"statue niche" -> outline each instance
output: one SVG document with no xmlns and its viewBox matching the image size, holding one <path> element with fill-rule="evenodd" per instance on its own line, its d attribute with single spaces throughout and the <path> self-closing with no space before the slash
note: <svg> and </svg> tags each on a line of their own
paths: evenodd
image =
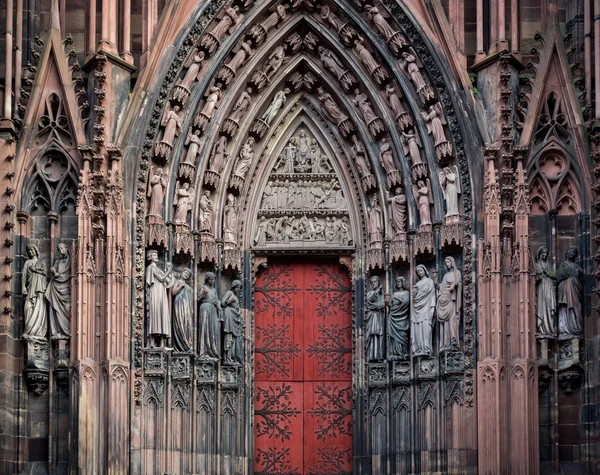
<svg viewBox="0 0 600 475">
<path fill-rule="evenodd" d="M 323 152 L 316 138 L 310 136 L 302 127 L 289 141 L 275 163 L 262 194 L 253 243 L 256 247 L 290 245 L 305 247 L 318 246 L 347 247 L 353 245 L 347 201 L 343 193 L 340 182 L 331 165 L 329 158 Z"/>
</svg>

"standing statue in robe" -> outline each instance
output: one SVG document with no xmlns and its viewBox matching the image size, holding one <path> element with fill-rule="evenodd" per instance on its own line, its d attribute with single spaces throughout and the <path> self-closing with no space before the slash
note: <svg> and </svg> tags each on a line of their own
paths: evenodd
<svg viewBox="0 0 600 475">
<path fill-rule="evenodd" d="M 200 211 L 199 221 L 200 223 L 200 231 L 212 233 L 212 227 L 214 215 L 214 209 L 212 200 L 210 198 L 210 191 L 205 189 L 200 199 L 200 205 L 199 203 Z"/>
<path fill-rule="evenodd" d="M 582 310 L 583 288 L 583 270 L 576 262 L 578 254 L 577 249 L 572 247 L 567 250 L 566 255 L 566 260 L 560 264 L 557 272 L 558 292 L 558 303 L 559 340 L 569 340 L 583 337 L 583 315 Z"/>
<path fill-rule="evenodd" d="M 445 217 L 447 221 L 459 219 L 460 215 L 458 201 L 458 195 L 461 194 L 460 177 L 456 165 L 449 167 L 445 167 L 439 175 L 441 188 L 443 192 L 443 196 L 446 202 L 446 209 L 447 211 Z"/>
<path fill-rule="evenodd" d="M 194 189 L 188 182 L 184 182 L 181 186 L 179 181 L 177 181 L 175 191 L 174 204 L 176 207 L 173 219 L 174 224 L 180 224 L 187 225 L 187 215 L 193 209 L 194 193 Z"/>
<path fill-rule="evenodd" d="M 242 283 L 238 280 L 234 280 L 229 291 L 227 291 L 221 302 L 223 312 L 224 352 L 224 363 L 243 364 L 243 333 L 244 323 L 240 307 L 240 302 L 242 287 Z"/>
<path fill-rule="evenodd" d="M 406 196 L 400 187 L 396 187 L 395 194 L 392 198 L 388 195 L 387 200 L 390 205 L 390 213 L 392 226 L 397 237 L 401 232 L 406 232 L 407 200 Z"/>
<path fill-rule="evenodd" d="M 287 87 L 285 89 L 276 93 L 270 105 L 261 118 L 267 125 L 270 125 L 277 115 L 285 103 L 288 95 L 291 91 Z"/>
<path fill-rule="evenodd" d="M 237 246 L 238 220 L 238 208 L 235 196 L 230 193 L 227 199 L 227 203 L 224 210 L 223 239 L 225 249 L 235 249 Z"/>
<path fill-rule="evenodd" d="M 205 52 L 199 52 L 196 50 L 192 55 L 190 61 L 183 66 L 188 68 L 184 77 L 176 84 L 189 90 L 192 83 L 200 79 L 201 76 L 200 71 L 203 63 L 205 59 Z"/>
<path fill-rule="evenodd" d="M 534 264 L 536 283 L 536 310 L 537 332 L 538 337 L 554 338 L 556 335 L 556 327 L 555 323 L 556 315 L 556 274 L 552 265 L 549 259 L 549 250 L 545 245 L 537 250 Z"/>
<path fill-rule="evenodd" d="M 46 269 L 43 263 L 39 258 L 39 251 L 37 246 L 33 244 L 28 244 L 27 249 L 28 258 L 25 262 L 22 269 L 22 294 L 24 298 L 24 306 L 25 328 L 23 335 L 24 339 L 45 341 L 47 338 L 48 329 L 47 312 L 45 294 L 47 285 L 46 274 Z"/>
<path fill-rule="evenodd" d="M 436 305 L 436 291 L 434 282 L 429 276 L 427 269 L 421 264 L 416 267 L 417 280 L 414 285 L 412 291 L 412 300 L 411 317 L 412 329 L 411 331 L 413 352 L 414 356 L 432 356 L 432 330 Z"/>
<path fill-rule="evenodd" d="M 348 116 L 343 113 L 330 94 L 320 87 L 317 92 L 318 92 L 318 97 L 329 117 L 332 122 L 336 125 L 348 120 Z"/>
<path fill-rule="evenodd" d="M 176 136 L 178 136 L 181 131 L 182 125 L 182 121 L 180 115 L 180 105 L 175 105 L 171 111 L 169 104 L 165 111 L 165 113 L 161 124 L 164 128 L 163 137 L 161 141 L 166 143 L 172 147 Z"/>
<path fill-rule="evenodd" d="M 189 146 L 183 163 L 191 165 L 194 165 L 198 154 L 199 148 L 202 143 L 202 141 L 200 137 L 201 133 L 198 129 L 192 133 L 188 133 L 187 139 L 185 144 Z"/>
<path fill-rule="evenodd" d="M 410 294 L 406 287 L 406 281 L 402 276 L 396 278 L 396 290 L 393 294 L 390 309 L 390 313 L 387 322 L 387 340 L 388 344 L 387 349 L 388 360 L 403 360 L 408 358 L 409 350 L 409 320 Z"/>
<path fill-rule="evenodd" d="M 51 278 L 45 293 L 49 306 L 49 316 L 51 340 L 58 340 L 67 339 L 71 336 L 70 329 L 71 305 L 71 261 L 67 247 L 64 243 L 60 243 L 57 247 L 58 254 L 55 258 L 53 265 L 50 269 Z"/>
<path fill-rule="evenodd" d="M 425 181 L 421 180 L 418 181 L 417 185 L 413 185 L 413 195 L 418 205 L 420 220 L 420 227 L 427 227 L 432 225 L 431 216 L 431 211 L 430 207 L 433 200 L 429 178 Z"/>
<path fill-rule="evenodd" d="M 384 333 L 385 303 L 384 294 L 379 277 L 373 275 L 370 279 L 371 289 L 367 293 L 365 301 L 365 334 L 366 356 L 368 361 L 380 361 L 384 359 Z"/>
<path fill-rule="evenodd" d="M 233 73 L 236 73 L 238 68 L 244 64 L 254 53 L 251 48 L 250 43 L 246 42 L 242 42 L 238 50 L 226 66 L 230 68 Z"/>
<path fill-rule="evenodd" d="M 368 226 L 369 244 L 372 248 L 377 242 L 380 246 L 383 239 L 383 229 L 382 212 L 381 208 L 378 203 L 377 195 L 373 195 L 372 203 L 369 209 Z"/>
<path fill-rule="evenodd" d="M 158 266 L 158 252 L 154 250 L 150 250 L 147 254 L 148 265 L 146 269 L 146 294 L 147 316 L 147 333 L 151 347 L 164 347 L 171 335 L 170 306 L 167 291 L 172 285 L 173 281 L 173 275 L 170 262 L 166 267 L 166 271 L 162 271 Z"/>
<path fill-rule="evenodd" d="M 219 140 L 214 144 L 212 154 L 209 170 L 219 175 L 221 171 L 230 155 L 230 154 L 227 150 L 227 139 L 225 136 L 221 136 Z"/>
<path fill-rule="evenodd" d="M 151 166 L 150 177 L 148 184 L 147 197 L 150 198 L 150 202 L 148 212 L 148 216 L 153 218 L 157 222 L 163 223 L 162 209 L 164 200 L 164 193 L 167 184 L 166 177 L 163 173 L 163 169 L 161 168 L 155 170 Z"/>
<path fill-rule="evenodd" d="M 193 352 L 193 328 L 194 312 L 193 291 L 189 284 L 192 274 L 190 268 L 185 268 L 181 273 L 180 277 L 174 281 L 172 289 L 172 295 L 174 296 L 173 323 L 173 336 L 172 338 L 174 350 L 181 352 Z"/>
<path fill-rule="evenodd" d="M 199 358 L 219 359 L 221 354 L 221 342 L 220 323 L 223 321 L 220 301 L 215 288 L 216 277 L 214 273 L 208 272 L 205 278 L 205 283 L 199 290 L 199 295 L 198 300 L 199 304 L 198 343 L 198 354 Z"/>
<path fill-rule="evenodd" d="M 250 106 L 252 101 L 251 97 L 248 91 L 244 90 L 235 105 L 230 116 L 233 121 L 239 122 L 242 118 Z"/>
<path fill-rule="evenodd" d="M 447 142 L 443 125 L 446 123 L 444 115 L 440 103 L 436 103 L 435 105 L 431 105 L 429 109 L 429 113 L 422 112 L 421 115 L 427 126 L 428 133 L 433 135 L 435 145 L 439 145 L 440 143 Z"/>
<path fill-rule="evenodd" d="M 442 281 L 439 285 L 438 292 L 438 297 L 436 310 L 437 314 L 437 318 L 440 323 L 440 351 L 448 350 L 458 348 L 459 344 L 459 333 L 460 317 L 462 306 L 462 298 L 461 294 L 462 280 L 461 272 L 456 267 L 455 261 L 453 257 L 446 257 L 445 262 L 446 272 Z"/>
<path fill-rule="evenodd" d="M 250 136 L 242 147 L 240 151 L 238 161 L 233 174 L 244 178 L 251 165 L 254 158 L 254 153 L 253 146 L 256 140 Z"/>
</svg>

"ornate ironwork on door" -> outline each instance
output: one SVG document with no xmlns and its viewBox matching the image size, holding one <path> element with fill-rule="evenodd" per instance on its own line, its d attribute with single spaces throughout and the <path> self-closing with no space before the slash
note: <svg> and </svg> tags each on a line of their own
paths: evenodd
<svg viewBox="0 0 600 475">
<path fill-rule="evenodd" d="M 351 283 L 346 271 L 336 262 L 320 263 L 295 262 L 290 264 L 279 262 L 272 263 L 257 276 L 255 291 L 256 340 L 255 345 L 255 474 L 260 475 L 344 475 L 352 473 L 352 302 Z"/>
</svg>

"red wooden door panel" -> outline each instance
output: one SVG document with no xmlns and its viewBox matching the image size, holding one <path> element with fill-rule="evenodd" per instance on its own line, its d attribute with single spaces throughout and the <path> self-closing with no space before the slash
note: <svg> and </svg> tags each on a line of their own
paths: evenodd
<svg viewBox="0 0 600 475">
<path fill-rule="evenodd" d="M 326 261 L 315 263 L 269 263 L 268 269 L 257 276 L 255 292 L 255 474 L 308 475 L 347 475 L 352 473 L 352 304 L 351 285 L 347 272 L 336 263 Z"/>
</svg>

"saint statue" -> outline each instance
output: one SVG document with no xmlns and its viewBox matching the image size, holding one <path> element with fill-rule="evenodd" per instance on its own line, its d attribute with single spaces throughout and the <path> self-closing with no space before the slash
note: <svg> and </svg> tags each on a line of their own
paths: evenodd
<svg viewBox="0 0 600 475">
<path fill-rule="evenodd" d="M 457 348 L 459 344 L 459 333 L 460 317 L 462 306 L 462 299 L 461 295 L 462 279 L 461 273 L 456 267 L 455 261 L 453 257 L 446 257 L 444 263 L 446 268 L 446 272 L 442 281 L 439 285 L 437 305 L 436 309 L 437 313 L 437 318 L 440 323 L 440 351 Z"/>
<path fill-rule="evenodd" d="M 575 262 L 579 252 L 573 247 L 566 252 L 566 260 L 560 264 L 557 274 L 558 290 L 558 303 L 559 340 L 568 340 L 576 338 L 581 338 L 583 335 L 583 320 L 582 309 L 583 287 L 583 269 Z"/>
<path fill-rule="evenodd" d="M 285 89 L 276 93 L 270 105 L 261 118 L 267 125 L 270 125 L 277 115 L 285 103 L 288 95 L 291 91 L 287 87 Z"/>
<path fill-rule="evenodd" d="M 154 250 L 150 250 L 147 254 L 148 265 L 146 269 L 146 294 L 147 316 L 147 334 L 149 338 L 151 347 L 161 347 L 165 346 L 165 340 L 169 339 L 171 334 L 170 309 L 167 291 L 172 285 L 173 281 L 173 275 L 170 262 L 166 267 L 166 271 L 162 271 L 158 266 L 158 252 Z"/>
<path fill-rule="evenodd" d="M 249 137 L 245 143 L 241 148 L 239 156 L 238 161 L 233 174 L 245 178 L 246 173 L 249 169 L 254 158 L 254 153 L 253 146 L 256 140 L 252 137 Z"/>
<path fill-rule="evenodd" d="M 165 114 L 161 123 L 164 128 L 164 132 L 163 137 L 161 141 L 173 146 L 174 141 L 175 137 L 181 132 L 182 123 L 181 119 L 179 115 L 180 111 L 180 106 L 175 105 L 171 111 L 169 106 L 165 111 Z"/>
<path fill-rule="evenodd" d="M 417 185 L 413 185 L 413 194 L 418 206 L 420 218 L 420 227 L 432 225 L 430 207 L 433 200 L 429 178 L 424 181 L 419 179 Z"/>
<path fill-rule="evenodd" d="M 337 125 L 349 118 L 343 113 L 330 94 L 320 87 L 318 90 L 318 97 L 321 102 L 331 121 Z"/>
<path fill-rule="evenodd" d="M 244 90 L 235 105 L 230 116 L 233 121 L 239 122 L 244 115 L 251 104 L 252 99 L 248 91 Z"/>
<path fill-rule="evenodd" d="M 224 362 L 242 364 L 243 362 L 243 332 L 244 324 L 240 306 L 240 300 L 242 288 L 242 283 L 238 280 L 234 280 L 229 291 L 227 291 L 221 302 L 223 312 L 224 352 Z"/>
<path fill-rule="evenodd" d="M 458 195 L 461 194 L 460 177 L 456 165 L 449 167 L 445 167 L 439 176 L 440 178 L 440 184 L 443 192 L 443 196 L 446 202 L 446 218 L 456 218 L 460 216 L 458 201 Z"/>
<path fill-rule="evenodd" d="M 400 233 L 406 232 L 406 221 L 407 203 L 407 199 L 401 188 L 397 187 L 393 197 L 388 196 L 387 200 L 390 205 L 390 213 L 392 226 L 396 236 Z"/>
<path fill-rule="evenodd" d="M 192 56 L 190 61 L 186 65 L 188 69 L 183 79 L 182 79 L 176 84 L 189 90 L 192 83 L 200 78 L 200 71 L 203 63 L 205 59 L 205 52 L 196 52 Z"/>
<path fill-rule="evenodd" d="M 180 186 L 177 180 L 176 185 L 174 203 L 176 207 L 173 219 L 174 224 L 187 224 L 187 216 L 193 206 L 194 194 L 194 190 L 187 181 Z"/>
<path fill-rule="evenodd" d="M 388 360 L 402 360 L 408 358 L 409 333 L 409 318 L 410 296 L 409 292 L 406 287 L 406 283 L 404 277 L 399 276 L 396 280 L 396 290 L 393 294 L 390 308 L 390 312 L 387 323 L 387 333 L 388 343 L 387 350 Z"/>
<path fill-rule="evenodd" d="M 380 361 L 384 359 L 384 333 L 385 303 L 384 296 L 379 277 L 373 275 L 370 279 L 371 289 L 367 293 L 365 301 L 365 334 L 366 356 L 368 361 Z"/>
<path fill-rule="evenodd" d="M 164 192 L 167 184 L 166 179 L 166 175 L 163 174 L 163 169 L 161 168 L 155 170 L 151 166 L 150 177 L 148 187 L 147 196 L 150 200 L 148 215 L 157 219 L 161 222 L 163 219 L 162 210 L 164 199 Z"/>
<path fill-rule="evenodd" d="M 443 125 L 446 123 L 440 103 L 436 103 L 435 105 L 431 105 L 429 109 L 429 113 L 422 112 L 421 115 L 427 124 L 428 133 L 432 134 L 434 139 L 435 145 L 439 145 L 440 143 L 447 142 Z"/>
<path fill-rule="evenodd" d="M 383 224 L 382 217 L 381 208 L 378 203 L 377 197 L 375 194 L 373 197 L 372 203 L 369 209 L 368 228 L 369 239 L 369 243 L 372 247 L 375 242 L 381 244 L 383 237 Z"/>
<path fill-rule="evenodd" d="M 556 274 L 552 265 L 549 259 L 549 250 L 545 245 L 537 250 L 534 264 L 536 283 L 536 309 L 537 331 L 538 337 L 548 337 L 552 338 L 556 336 L 556 327 L 555 323 L 556 313 Z"/>
<path fill-rule="evenodd" d="M 421 264 L 416 267 L 416 272 L 417 280 L 412 289 L 412 299 L 411 318 L 412 328 L 411 332 L 412 336 L 412 344 L 414 356 L 431 356 L 432 352 L 432 330 L 436 305 L 436 291 L 434 281 L 429 277 L 429 273 L 424 265 Z"/>
<path fill-rule="evenodd" d="M 224 210 L 223 238 L 225 249 L 235 249 L 237 246 L 238 220 L 238 209 L 235 196 L 230 193 L 227 199 L 227 203 Z"/>
<path fill-rule="evenodd" d="M 207 272 L 205 279 L 205 283 L 199 290 L 199 323 L 198 352 L 199 358 L 206 358 L 219 359 L 221 352 L 221 345 L 220 322 L 223 321 L 221 313 L 221 305 L 215 287 L 216 275 L 211 272 Z"/>
<path fill-rule="evenodd" d="M 417 91 L 421 90 L 423 88 L 427 85 L 420 71 L 420 69 L 415 56 L 409 53 L 405 52 L 402 56 L 404 60 L 401 67 L 407 71 Z"/>
<path fill-rule="evenodd" d="M 248 42 L 242 42 L 238 50 L 232 58 L 226 65 L 228 67 L 235 73 L 239 67 L 245 63 L 245 61 L 253 55 L 253 50 Z"/>
<path fill-rule="evenodd" d="M 210 190 L 204 190 L 199 202 L 200 212 L 199 220 L 200 224 L 200 231 L 212 233 L 212 228 L 214 213 L 213 203 L 210 199 Z"/>
<path fill-rule="evenodd" d="M 193 297 L 193 291 L 189 284 L 192 274 L 190 268 L 185 268 L 179 277 L 175 281 L 172 288 L 172 293 L 174 297 L 173 322 L 173 346 L 175 351 L 184 352 L 193 352 L 193 322 L 194 318 Z"/>
<path fill-rule="evenodd" d="M 219 140 L 214 144 L 212 154 L 209 170 L 219 175 L 226 161 L 230 155 L 226 148 L 227 146 L 227 139 L 225 136 L 221 136 Z"/>
<path fill-rule="evenodd" d="M 198 154 L 199 148 L 202 143 L 200 136 L 201 133 L 200 130 L 197 130 L 192 133 L 194 134 L 189 133 L 185 144 L 189 146 L 183 163 L 191 165 L 194 165 Z"/>
<path fill-rule="evenodd" d="M 43 263 L 39 258 L 39 251 L 37 246 L 33 244 L 28 244 L 27 249 L 28 258 L 25 262 L 22 269 L 22 293 L 25 301 L 24 306 L 25 328 L 23 335 L 23 339 L 36 340 L 47 340 L 48 326 L 45 294 L 47 285 L 46 274 L 46 269 Z"/>
<path fill-rule="evenodd" d="M 55 258 L 53 265 L 50 269 L 51 278 L 45 293 L 49 306 L 49 315 L 51 339 L 56 340 L 67 339 L 71 336 L 70 329 L 71 305 L 71 261 L 67 247 L 64 243 L 60 243 L 57 247 L 58 254 Z"/>
</svg>

